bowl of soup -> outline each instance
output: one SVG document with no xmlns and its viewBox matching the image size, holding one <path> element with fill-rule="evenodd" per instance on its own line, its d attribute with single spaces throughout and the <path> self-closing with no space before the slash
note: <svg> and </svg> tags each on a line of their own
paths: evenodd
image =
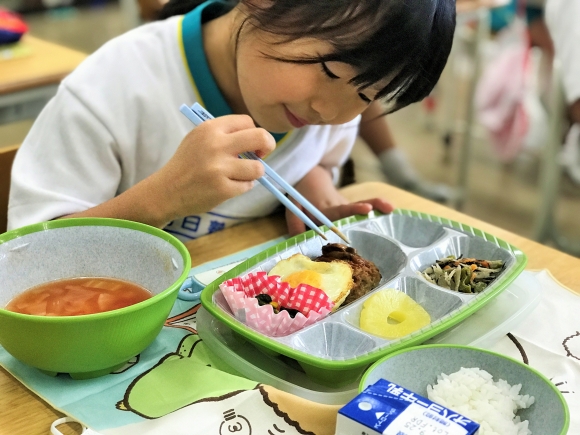
<svg viewBox="0 0 580 435">
<path fill-rule="evenodd" d="M 159 333 L 176 299 L 179 289 L 190 271 L 191 261 L 187 248 L 175 237 L 159 229 L 147 225 L 123 220 L 100 218 L 74 218 L 57 220 L 23 227 L 0 235 L 0 345 L 15 358 L 48 374 L 69 373 L 74 379 L 85 379 L 103 375 L 115 371 L 146 348 Z"/>
</svg>

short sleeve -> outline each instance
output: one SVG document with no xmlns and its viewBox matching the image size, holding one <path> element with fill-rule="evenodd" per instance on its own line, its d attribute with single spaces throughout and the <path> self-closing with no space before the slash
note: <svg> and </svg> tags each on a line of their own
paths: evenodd
<svg viewBox="0 0 580 435">
<path fill-rule="evenodd" d="M 85 210 L 116 196 L 121 176 L 121 166 L 113 138 L 105 126 L 65 85 L 61 85 L 57 94 L 45 107 L 33 125 L 28 135 L 17 153 L 12 170 L 8 217 L 8 229 L 18 228 L 25 225 L 49 220 Z"/>
<path fill-rule="evenodd" d="M 546 21 L 554 43 L 555 52 L 555 56 L 560 65 L 560 73 L 567 101 L 572 103 L 580 98 L 580 46 L 578 42 L 580 39 L 580 26 L 578 26 L 580 18 L 580 2 L 576 1 L 552 0 L 546 5 Z"/>
</svg>

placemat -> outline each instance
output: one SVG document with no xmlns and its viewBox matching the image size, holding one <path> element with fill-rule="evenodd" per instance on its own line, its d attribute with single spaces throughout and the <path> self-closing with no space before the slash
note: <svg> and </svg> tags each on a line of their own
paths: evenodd
<svg viewBox="0 0 580 435">
<path fill-rule="evenodd" d="M 27 387 L 57 409 L 88 427 L 86 434 L 117 435 L 175 434 L 204 435 L 210 433 L 246 435 L 253 433 L 276 434 L 332 434 L 338 406 L 318 404 L 244 378 L 214 355 L 197 335 L 196 322 L 197 302 L 177 300 L 163 329 L 155 341 L 136 358 L 114 374 L 90 380 L 72 380 L 66 374 L 52 378 L 18 362 L 0 347 L 0 364 Z M 528 363 L 551 379 L 564 395 L 571 410 L 570 434 L 580 433 L 580 415 L 574 411 L 580 408 L 580 319 L 576 314 L 580 309 L 580 297 L 555 281 L 547 271 L 536 272 L 524 271 L 542 284 L 543 291 L 541 301 L 534 311 L 507 336 L 501 339 L 491 349 Z M 192 269 L 190 276 L 249 257 L 268 246 L 261 245 Z M 273 245 L 281 240 L 275 240 L 264 245 Z"/>
</svg>

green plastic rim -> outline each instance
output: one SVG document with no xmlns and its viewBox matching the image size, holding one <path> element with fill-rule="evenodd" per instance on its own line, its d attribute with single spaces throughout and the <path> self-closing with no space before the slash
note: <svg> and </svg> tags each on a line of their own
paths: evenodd
<svg viewBox="0 0 580 435">
<path fill-rule="evenodd" d="M 513 358 L 493 351 L 462 345 L 431 344 L 405 348 L 389 354 L 378 360 L 369 367 L 365 372 L 359 384 L 359 393 L 363 391 L 367 377 L 379 366 L 387 360 L 401 354 L 418 350 L 433 348 L 440 348 L 449 349 L 453 348 L 469 350 L 487 354 L 507 360 L 520 366 L 531 372 L 541 378 L 557 396 L 564 410 L 564 426 L 559 435 L 566 435 L 568 431 L 570 420 L 570 415 L 568 405 L 562 394 L 548 378 L 536 369 Z"/>
<path fill-rule="evenodd" d="M 495 288 L 478 295 L 476 300 L 458 309 L 456 313 L 452 316 L 420 333 L 414 333 L 400 340 L 396 344 L 377 349 L 362 356 L 346 360 L 330 360 L 314 356 L 302 351 L 294 349 L 254 330 L 243 324 L 214 304 L 212 295 L 219 290 L 219 285 L 226 280 L 240 275 L 257 264 L 280 252 L 317 236 L 315 232 L 311 230 L 277 244 L 248 259 L 224 274 L 207 286 L 201 293 L 201 302 L 204 308 L 219 320 L 227 325 L 232 329 L 258 345 L 292 358 L 309 365 L 328 370 L 348 370 L 368 366 L 385 355 L 407 347 L 420 344 L 430 338 L 444 331 L 465 319 L 489 302 L 506 288 L 524 269 L 527 263 L 527 258 L 523 252 L 509 243 L 490 234 L 462 223 L 432 215 L 404 209 L 396 209 L 390 214 L 408 216 L 441 224 L 489 241 L 514 254 L 515 260 L 508 273 L 504 273 L 495 280 Z M 375 211 L 370 215 L 361 215 L 353 216 L 334 222 L 337 227 L 342 227 L 383 215 Z M 322 231 L 329 231 L 328 227 L 321 226 Z"/>
<path fill-rule="evenodd" d="M 183 271 L 179 278 L 168 288 L 146 300 L 123 308 L 99 313 L 66 317 L 62 316 L 42 316 L 18 313 L 1 308 L 4 315 L 16 318 L 24 318 L 31 322 L 39 322 L 66 323 L 74 319 L 75 322 L 91 321 L 117 316 L 121 314 L 139 310 L 155 303 L 160 299 L 164 298 L 177 291 L 188 276 L 191 268 L 191 258 L 189 252 L 183 243 L 172 235 L 158 228 L 141 223 L 126 220 L 109 218 L 94 218 L 66 218 L 34 224 L 12 230 L 0 235 L 0 244 L 31 234 L 42 231 L 61 228 L 91 226 L 124 228 L 149 234 L 159 238 L 169 243 L 178 250 L 184 262 Z"/>
</svg>

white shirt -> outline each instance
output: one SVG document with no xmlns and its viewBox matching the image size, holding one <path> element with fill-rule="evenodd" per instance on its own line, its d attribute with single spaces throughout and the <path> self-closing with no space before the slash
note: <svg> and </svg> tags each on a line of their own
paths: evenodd
<svg viewBox="0 0 580 435">
<path fill-rule="evenodd" d="M 555 51 L 555 56 L 560 65 L 560 73 L 567 101 L 572 103 L 580 98 L 580 0 L 547 0 L 545 10 L 546 22 L 550 33 L 554 43 Z"/>
<path fill-rule="evenodd" d="M 173 17 L 167 20 L 144 25 L 110 41 L 90 56 L 70 75 L 63 81 L 55 97 L 48 103 L 35 122 L 17 154 L 13 165 L 7 228 L 12 229 L 82 211 L 111 199 L 163 167 L 168 162 L 183 139 L 193 126 L 179 111 L 180 104 L 192 105 L 197 99 L 178 42 L 178 25 L 183 17 Z M 295 184 L 314 167 L 319 164 L 329 169 L 338 168 L 347 158 L 356 138 L 360 116 L 348 123 L 338 126 L 307 126 L 294 131 L 267 159 L 269 165 L 291 184 Z M 271 213 L 278 205 L 276 198 L 257 183 L 251 191 L 222 203 L 211 212 L 174 221 L 165 229 L 183 240 L 189 240 L 234 224 Z"/>
</svg>

